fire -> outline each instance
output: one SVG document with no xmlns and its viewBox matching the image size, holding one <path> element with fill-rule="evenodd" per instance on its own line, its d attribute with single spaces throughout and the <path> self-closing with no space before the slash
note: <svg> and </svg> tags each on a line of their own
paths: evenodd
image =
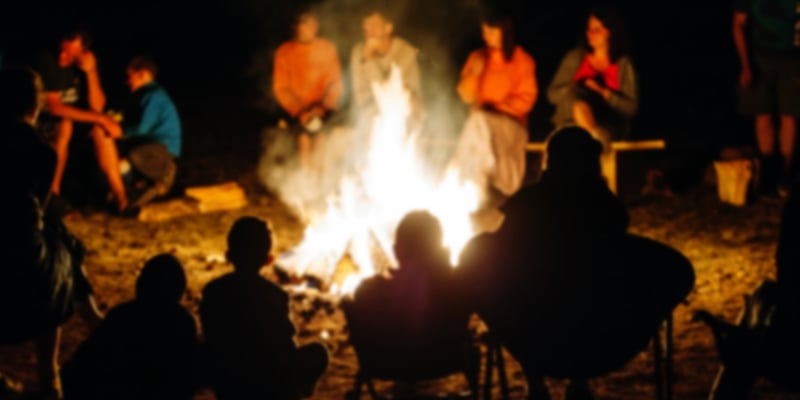
<svg viewBox="0 0 800 400">
<path fill-rule="evenodd" d="M 419 132 L 410 130 L 406 123 L 411 111 L 408 91 L 404 88 L 399 68 L 393 66 L 389 79 L 385 82 L 372 84 L 379 111 L 371 125 L 365 163 L 357 174 L 347 176 L 341 181 L 337 193 L 328 197 L 326 211 L 319 217 L 307 225 L 302 243 L 279 260 L 279 264 L 299 275 L 311 275 L 330 283 L 330 291 L 342 295 L 352 293 L 362 280 L 388 268 L 396 267 L 392 249 L 394 230 L 404 215 L 412 210 L 425 209 L 437 216 L 444 229 L 444 245 L 450 250 L 453 262 L 467 241 L 474 235 L 470 214 L 478 208 L 480 196 L 478 188 L 470 182 L 462 182 L 457 170 L 450 168 L 442 175 L 426 166 L 425 156 L 418 145 Z M 341 276 L 342 265 L 349 273 Z M 385 262 L 375 261 L 383 257 Z"/>
</svg>

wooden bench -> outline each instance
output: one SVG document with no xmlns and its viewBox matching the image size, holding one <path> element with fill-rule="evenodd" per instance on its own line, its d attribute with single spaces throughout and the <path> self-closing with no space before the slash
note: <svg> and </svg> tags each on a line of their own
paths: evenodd
<svg viewBox="0 0 800 400">
<path fill-rule="evenodd" d="M 629 141 L 618 141 L 612 142 L 611 150 L 609 156 L 602 160 L 602 171 L 608 182 L 609 187 L 613 193 L 617 194 L 617 153 L 623 151 L 661 150 L 665 148 L 667 143 L 662 139 L 653 139 L 649 140 Z M 537 152 L 541 153 L 545 151 L 545 142 L 529 142 L 526 146 L 526 151 L 531 152 Z"/>
</svg>

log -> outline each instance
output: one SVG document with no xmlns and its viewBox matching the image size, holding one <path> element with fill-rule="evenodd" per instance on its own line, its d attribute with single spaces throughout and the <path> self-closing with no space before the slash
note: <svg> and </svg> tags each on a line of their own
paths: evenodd
<svg viewBox="0 0 800 400">
<path fill-rule="evenodd" d="M 237 209 L 246 206 L 248 203 L 246 195 L 243 189 L 236 182 L 227 182 L 218 185 L 191 187 L 186 188 L 185 192 L 187 196 L 196 200 L 199 202 L 199 212 L 207 212 Z"/>
<path fill-rule="evenodd" d="M 612 142 L 612 150 L 617 151 L 657 150 L 664 149 L 666 146 L 664 139 L 651 139 L 653 140 L 630 141 L 616 141 Z M 546 142 L 529 142 L 526 146 L 526 151 L 531 152 L 543 152 L 546 147 Z"/>
</svg>

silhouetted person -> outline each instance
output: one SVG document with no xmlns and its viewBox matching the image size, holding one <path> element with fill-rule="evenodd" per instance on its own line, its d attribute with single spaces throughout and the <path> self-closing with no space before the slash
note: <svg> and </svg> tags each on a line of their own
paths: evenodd
<svg viewBox="0 0 800 400">
<path fill-rule="evenodd" d="M 182 265 L 172 254 L 164 253 L 153 257 L 146 262 L 136 282 L 135 299 L 116 306 L 110 310 L 104 320 L 77 349 L 72 359 L 66 363 L 62 371 L 65 399 L 160 399 L 191 400 L 194 394 L 194 370 L 197 340 L 197 328 L 193 315 L 179 303 L 186 288 L 186 276 Z"/>
<path fill-rule="evenodd" d="M 783 209 L 779 241 L 776 254 L 777 280 L 766 280 L 747 300 L 744 316 L 737 326 L 712 316 L 707 311 L 699 311 L 698 317 L 708 323 L 713 330 L 722 366 L 708 398 L 716 400 L 747 399 L 757 377 L 764 377 L 784 387 L 800 390 L 800 368 L 797 363 L 800 353 L 800 276 L 800 250 L 797 245 L 800 239 L 800 185 L 796 182 Z"/>
<path fill-rule="evenodd" d="M 36 345 L 39 385 L 46 395 L 58 398 L 62 394 L 58 371 L 58 350 L 60 342 L 61 325 L 76 311 L 80 311 L 88 323 L 95 324 L 99 318 L 94 303 L 91 287 L 82 270 L 84 251 L 83 245 L 63 224 L 60 219 L 44 212 L 49 196 L 57 158 L 51 147 L 39 140 L 34 130 L 42 99 L 42 85 L 38 74 L 29 68 L 8 66 L 0 72 L 0 138 L 4 148 L 14 152 L 14 157 L 6 157 L 1 160 L 3 170 L 8 171 L 2 198 L 3 209 L 8 211 L 3 226 L 5 231 L 2 250 L 4 262 L 0 272 L 0 303 L 10 305 L 2 316 L 3 329 L 0 329 L 0 343 L 15 344 L 35 339 Z"/>
<path fill-rule="evenodd" d="M 442 246 L 443 234 L 439 221 L 427 211 L 412 211 L 403 218 L 396 229 L 394 252 L 399 266 L 387 276 L 380 275 L 364 280 L 355 292 L 353 298 L 342 303 L 350 332 L 350 340 L 356 350 L 360 366 L 365 369 L 390 373 L 394 377 L 442 376 L 442 371 L 452 371 L 453 366 L 469 366 L 477 373 L 479 356 L 470 352 L 470 334 L 468 327 L 471 311 L 464 300 L 459 283 L 449 260 L 449 252 Z"/>
<path fill-rule="evenodd" d="M 461 255 L 461 268 L 471 281 L 476 308 L 498 340 L 519 360 L 528 380 L 532 399 L 550 399 L 542 377 L 569 378 L 568 399 L 590 396 L 585 379 L 605 374 L 622 366 L 646 347 L 659 325 L 679 302 L 687 296 L 694 283 L 694 271 L 688 260 L 675 250 L 651 240 L 626 234 L 629 218 L 625 207 L 609 190 L 601 175 L 599 161 L 602 145 L 581 127 L 569 127 L 554 133 L 547 143 L 547 166 L 538 184 L 522 189 L 501 207 L 506 218 L 497 233 L 477 236 Z"/>
<path fill-rule="evenodd" d="M 289 317 L 288 295 L 280 287 L 258 274 L 260 270 L 271 263 L 272 236 L 265 221 L 255 217 L 242 217 L 234 223 L 229 232 L 227 257 L 234 267 L 234 271 L 208 283 L 203 291 L 200 312 L 205 341 L 204 350 L 209 363 L 209 383 L 219 400 L 240 399 L 294 399 L 312 396 L 317 381 L 326 370 L 329 356 L 324 346 L 318 343 L 298 347 L 294 341 L 295 327 Z"/>
</svg>

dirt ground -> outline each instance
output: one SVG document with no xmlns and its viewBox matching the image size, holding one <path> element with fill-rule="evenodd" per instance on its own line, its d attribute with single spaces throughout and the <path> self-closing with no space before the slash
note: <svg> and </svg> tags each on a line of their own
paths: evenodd
<svg viewBox="0 0 800 400">
<path fill-rule="evenodd" d="M 670 197 L 662 196 L 629 204 L 632 232 L 664 242 L 677 248 L 693 262 L 697 275 L 696 285 L 686 304 L 678 307 L 674 315 L 674 387 L 675 399 L 705 399 L 719 365 L 710 330 L 704 324 L 691 320 L 694 310 L 706 309 L 729 320 L 735 319 L 743 304 L 743 295 L 754 289 L 761 280 L 776 275 L 773 261 L 783 200 L 762 199 L 741 208 L 719 203 L 714 186 L 703 184 L 686 193 Z M 183 303 L 196 314 L 202 287 L 212 279 L 232 270 L 223 258 L 225 234 L 235 219 L 244 215 L 256 215 L 270 220 L 275 230 L 277 253 L 290 249 L 302 239 L 302 226 L 281 203 L 258 187 L 252 173 L 245 172 L 237 178 L 248 193 L 249 205 L 239 210 L 185 216 L 166 221 L 146 223 L 98 212 L 68 222 L 69 227 L 83 240 L 89 250 L 85 266 L 99 301 L 105 309 L 132 298 L 135 278 L 146 259 L 161 252 L 172 252 L 184 263 L 188 278 L 188 289 Z M 292 316 L 298 327 L 298 341 L 316 340 L 324 336 L 334 349 L 332 362 L 317 387 L 315 399 L 343 399 L 353 384 L 358 362 L 348 343 L 344 320 L 334 300 L 311 293 L 297 293 L 292 296 Z M 655 397 L 652 351 L 641 353 L 620 370 L 590 382 L 596 396 L 603 399 L 651 399 Z M 0 347 L 0 370 L 23 381 L 28 388 L 35 388 L 35 361 L 32 345 Z M 64 327 L 61 359 L 66 360 L 88 333 L 84 322 L 76 315 Z M 424 385 L 422 392 L 436 397 L 466 389 L 466 382 L 458 375 Z M 512 399 L 524 399 L 525 382 L 513 357 L 505 354 Z M 759 381 L 752 399 L 800 399 L 765 381 Z M 550 381 L 555 400 L 563 394 L 564 382 Z M 213 399 L 213 393 L 200 391 L 196 399 Z M 391 390 L 390 384 L 382 383 L 378 389 Z M 500 398 L 495 380 L 494 397 Z M 313 302 L 318 296 L 323 302 Z"/>
</svg>

